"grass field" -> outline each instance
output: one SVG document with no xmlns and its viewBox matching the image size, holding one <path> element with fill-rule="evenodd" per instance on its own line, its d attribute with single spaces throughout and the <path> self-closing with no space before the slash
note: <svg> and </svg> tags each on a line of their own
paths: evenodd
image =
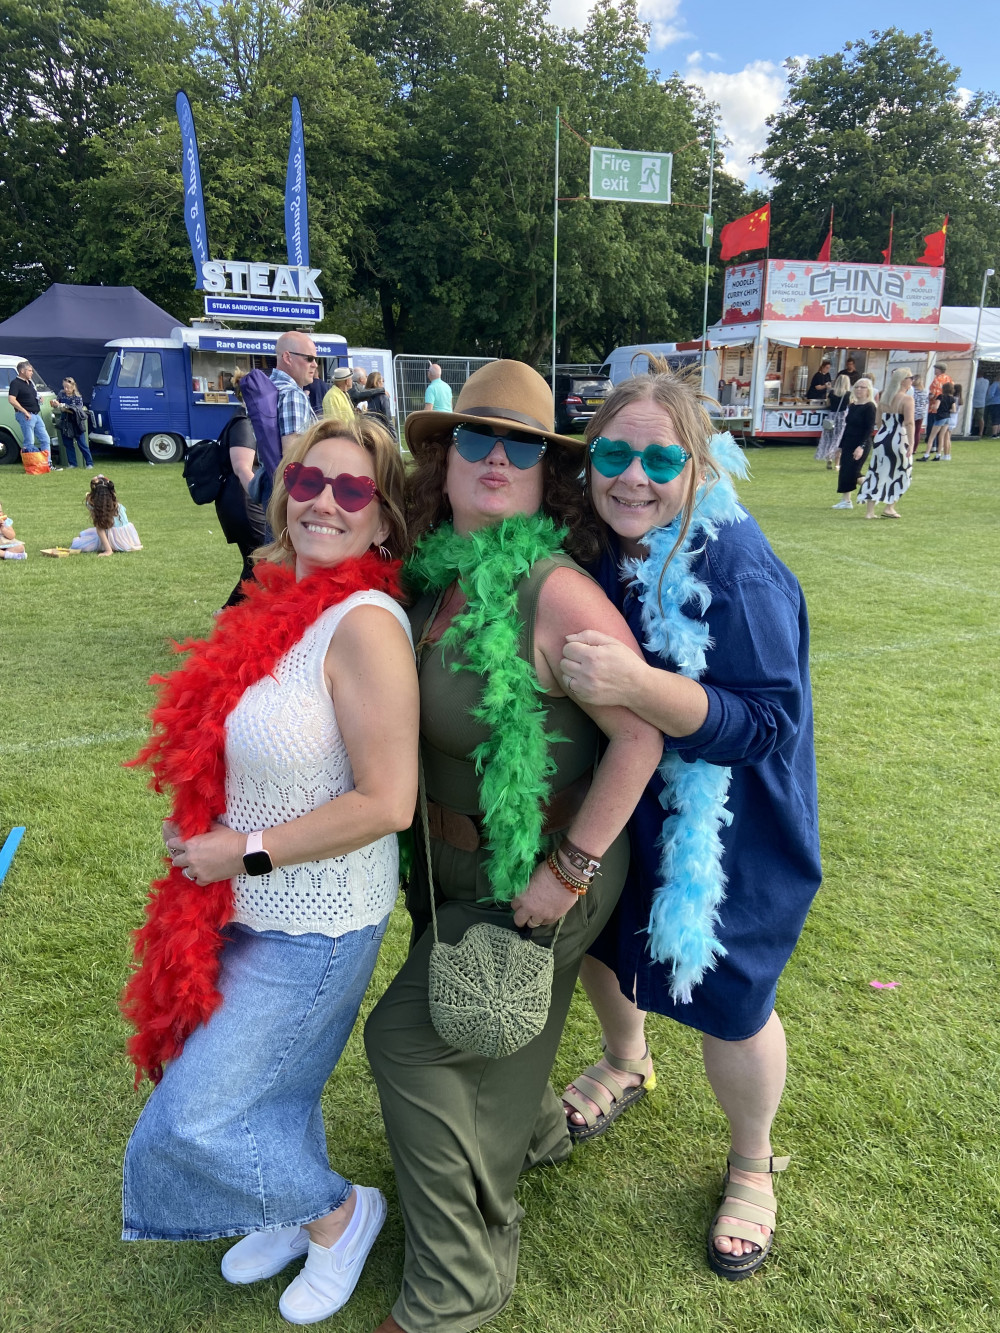
<svg viewBox="0 0 1000 1333">
<path fill-rule="evenodd" d="M 804 448 L 755 451 L 744 499 L 804 586 L 810 606 L 825 882 L 778 995 L 790 1043 L 790 1078 L 773 1145 L 795 1159 L 781 1181 L 777 1252 L 756 1280 L 728 1285 L 708 1272 L 702 1249 L 724 1159 L 724 1123 L 703 1079 L 695 1035 L 661 1019 L 650 1028 L 660 1088 L 610 1133 L 561 1166 L 524 1179 L 520 1284 L 495 1333 L 651 1331 L 994 1333 L 998 1325 L 998 1164 L 997 787 L 1000 444 L 956 443 L 954 463 L 919 466 L 897 524 L 832 510 L 833 478 Z M 48 560 L 36 553 L 82 528 L 86 473 L 25 477 L 17 467 L 0 468 L 0 496 L 31 552 L 28 562 L 0 564 L 4 672 L 0 689 L 0 840 L 17 823 L 28 831 L 0 893 L 0 1328 L 7 1333 L 255 1333 L 284 1327 L 276 1303 L 287 1275 L 242 1290 L 226 1285 L 217 1268 L 227 1243 L 124 1245 L 119 1240 L 119 1163 L 138 1109 L 116 1004 L 149 879 L 159 865 L 162 803 L 123 762 L 144 735 L 149 673 L 169 665 L 168 639 L 207 632 L 241 565 L 221 536 L 213 508 L 191 505 L 178 468 L 103 459 L 146 547 L 140 554 Z M 370 1333 L 389 1310 L 399 1285 L 402 1233 L 374 1089 L 357 1032 L 325 1093 L 328 1132 L 336 1166 L 389 1195 L 391 1215 L 350 1306 L 325 1328 Z M 564 1082 L 595 1056 L 596 1023 L 579 993 L 554 1074 Z M 407 923 L 399 907 L 370 992 L 376 998 L 403 957 Z M 873 990 L 870 980 L 899 981 L 898 989 Z"/>
</svg>

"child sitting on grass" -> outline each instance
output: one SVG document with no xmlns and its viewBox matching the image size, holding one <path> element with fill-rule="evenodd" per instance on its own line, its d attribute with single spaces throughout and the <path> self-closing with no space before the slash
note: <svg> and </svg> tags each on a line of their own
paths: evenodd
<svg viewBox="0 0 1000 1333">
<path fill-rule="evenodd" d="M 128 519 L 125 507 L 118 501 L 112 481 L 102 474 L 97 474 L 92 480 L 84 502 L 94 521 L 94 526 L 83 530 L 71 543 L 71 549 L 86 552 L 96 552 L 102 556 L 109 556 L 117 552 L 135 551 L 143 549 L 134 525 Z"/>
<path fill-rule="evenodd" d="M 27 559 L 23 542 L 17 540 L 12 521 L 0 504 L 0 558 L 18 560 L 23 560 Z"/>
</svg>

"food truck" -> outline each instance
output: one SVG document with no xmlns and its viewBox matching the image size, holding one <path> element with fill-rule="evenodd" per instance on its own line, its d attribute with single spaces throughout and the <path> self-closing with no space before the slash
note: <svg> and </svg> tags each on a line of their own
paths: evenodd
<svg viewBox="0 0 1000 1333">
<path fill-rule="evenodd" d="M 823 359 L 830 358 L 833 380 L 852 356 L 858 371 L 873 382 L 876 394 L 882 391 L 894 366 L 906 363 L 929 384 L 935 360 L 970 358 L 971 342 L 940 324 L 944 268 L 777 260 L 732 265 L 725 272 L 722 319 L 708 330 L 702 385 L 704 392 L 720 403 L 721 424 L 739 436 L 779 442 L 816 442 L 828 413 L 826 399 L 809 399 L 809 386 Z M 678 349 L 702 348 L 699 341 L 678 344 Z"/>
<path fill-rule="evenodd" d="M 204 328 L 175 327 L 169 338 L 128 338 L 112 340 L 90 399 L 90 443 L 140 450 L 151 463 L 179 462 L 186 448 L 201 439 L 216 439 L 237 410 L 238 401 L 231 384 L 235 370 L 268 369 L 273 365 L 275 344 L 281 331 L 234 331 L 207 324 Z M 346 339 L 333 334 L 313 334 L 320 360 L 320 376 L 329 380 L 336 366 L 349 364 Z"/>
</svg>

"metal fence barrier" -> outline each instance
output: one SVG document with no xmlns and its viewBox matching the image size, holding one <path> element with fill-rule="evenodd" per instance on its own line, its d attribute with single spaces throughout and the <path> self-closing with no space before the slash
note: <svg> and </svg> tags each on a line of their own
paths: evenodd
<svg viewBox="0 0 1000 1333">
<path fill-rule="evenodd" d="M 428 363 L 433 362 L 441 366 L 442 378 L 450 387 L 455 399 L 471 374 L 497 358 L 448 356 L 430 354 L 418 355 L 405 354 L 394 357 L 394 370 L 398 435 L 401 445 L 404 443 L 403 422 L 409 413 L 423 408 L 426 389 Z"/>
</svg>

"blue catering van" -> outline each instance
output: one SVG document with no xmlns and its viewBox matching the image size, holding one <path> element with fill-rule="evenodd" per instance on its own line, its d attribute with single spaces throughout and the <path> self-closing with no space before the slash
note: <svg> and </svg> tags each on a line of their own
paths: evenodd
<svg viewBox="0 0 1000 1333">
<path fill-rule="evenodd" d="M 274 348 L 281 331 L 227 331 L 210 326 L 203 329 L 176 327 L 168 338 L 129 338 L 112 340 L 91 396 L 90 415 L 90 443 L 139 450 L 152 463 L 180 462 L 186 448 L 203 439 L 216 439 L 235 412 L 239 401 L 232 389 L 232 373 L 258 368 L 268 371 L 274 366 Z M 348 364 L 347 341 L 336 334 L 312 334 L 320 359 L 320 376 L 329 381 L 336 366 Z"/>
</svg>

